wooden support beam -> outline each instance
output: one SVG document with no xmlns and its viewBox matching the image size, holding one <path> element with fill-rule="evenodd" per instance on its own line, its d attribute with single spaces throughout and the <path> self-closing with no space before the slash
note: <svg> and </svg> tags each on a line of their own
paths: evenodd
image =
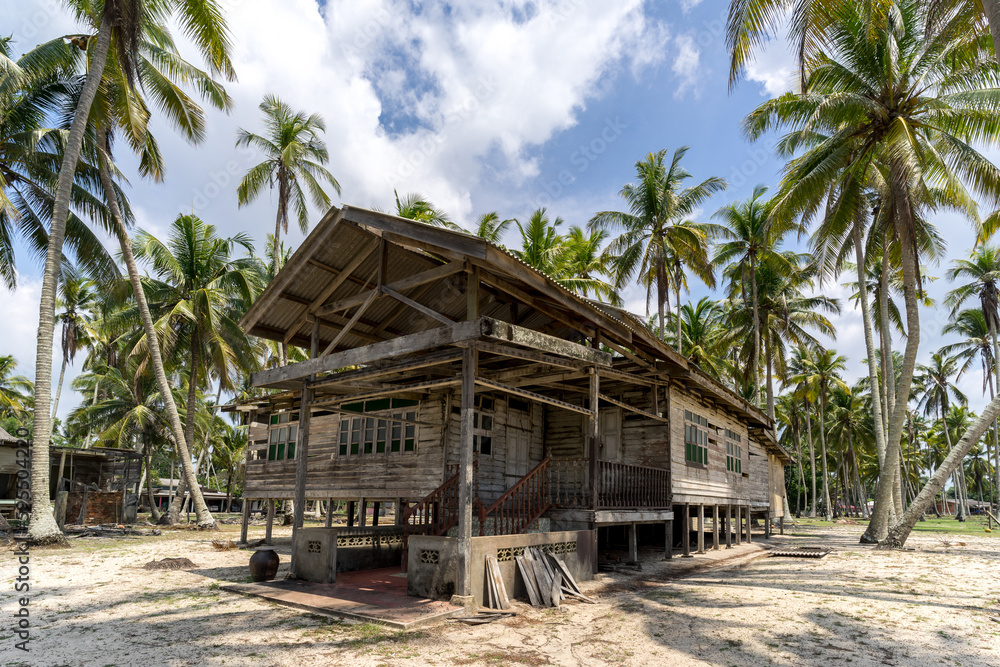
<svg viewBox="0 0 1000 667">
<path fill-rule="evenodd" d="M 368 257 L 378 244 L 378 241 L 372 241 L 363 248 L 321 291 L 317 298 L 307 306 L 306 311 L 297 322 L 290 328 L 283 341 L 286 345 L 295 336 L 298 331 L 307 321 L 310 316 L 315 316 L 316 312 L 332 295 Z M 310 265 L 318 265 L 329 272 L 331 268 L 314 260 L 310 260 Z"/>
<path fill-rule="evenodd" d="M 414 360 L 386 364 L 371 368 L 367 368 L 335 374 L 318 379 L 312 383 L 313 387 L 318 388 L 338 385 L 363 380 L 368 380 L 389 375 L 400 375 L 409 371 L 452 362 L 461 359 L 463 353 L 459 350 L 450 349 L 429 354 Z"/>
<path fill-rule="evenodd" d="M 600 479 L 598 463 L 601 438 L 599 419 L 600 378 L 595 369 L 591 369 L 589 380 L 589 399 L 590 413 L 588 421 L 589 433 L 588 469 L 589 477 L 589 485 L 592 508 L 595 513 L 600 506 Z"/>
<path fill-rule="evenodd" d="M 467 300 L 466 307 L 466 321 L 480 318 L 480 272 L 478 266 L 472 266 L 468 272 L 466 295 Z"/>
<path fill-rule="evenodd" d="M 559 367 L 571 369 L 578 369 L 584 367 L 585 363 L 561 357 L 532 350 L 527 350 L 492 342 L 478 341 L 474 344 L 480 352 L 486 352 L 500 356 L 519 359 Z"/>
<path fill-rule="evenodd" d="M 411 288 L 435 281 L 461 271 L 465 268 L 465 263 L 458 261 L 454 261 L 407 277 L 381 286 L 397 292 L 401 292 Z M 376 286 L 375 288 L 350 296 L 318 309 L 315 313 L 320 316 L 324 316 L 347 309 L 364 302 L 373 294 L 379 294 L 380 287 Z"/>
<path fill-rule="evenodd" d="M 667 520 L 664 525 L 665 529 L 665 560 L 671 560 L 673 556 L 673 520 Z"/>
<path fill-rule="evenodd" d="M 745 521 L 746 541 L 748 545 L 752 542 L 751 531 L 751 524 L 752 520 L 751 515 L 751 509 L 749 505 L 745 508 Z"/>
<path fill-rule="evenodd" d="M 272 383 L 303 378 L 309 375 L 337 370 L 345 367 L 365 364 L 406 354 L 410 354 L 476 338 L 481 334 L 483 326 L 481 320 L 476 320 L 416 333 L 357 348 L 349 349 L 322 357 L 292 364 L 279 368 L 265 370 L 251 375 L 251 386 L 265 386 Z"/>
<path fill-rule="evenodd" d="M 732 506 L 727 504 L 726 509 L 725 534 L 726 532 L 726 549 L 732 548 Z"/>
<path fill-rule="evenodd" d="M 250 507 L 252 500 L 248 498 L 244 498 L 242 508 L 240 542 L 244 544 L 248 543 L 248 528 L 250 513 Z"/>
<path fill-rule="evenodd" d="M 386 295 L 415 310 L 444 324 L 454 324 L 455 321 L 432 309 L 411 299 L 388 287 L 383 287 L 382 290 Z"/>
<path fill-rule="evenodd" d="M 633 522 L 628 525 L 629 553 L 629 562 L 635 563 L 638 562 L 637 530 L 637 524 Z"/>
<path fill-rule="evenodd" d="M 335 349 L 337 345 L 351 330 L 358 321 L 365 311 L 374 301 L 379 295 L 378 290 L 374 290 L 368 297 L 358 308 L 356 312 L 329 344 L 325 348 L 321 356 L 327 356 Z"/>
<path fill-rule="evenodd" d="M 334 498 L 327 498 L 327 509 L 325 517 L 325 527 L 328 528 L 332 527 L 334 507 Z"/>
<path fill-rule="evenodd" d="M 612 356 L 596 348 L 588 347 L 553 336 L 491 318 L 483 318 L 484 323 L 483 332 L 484 337 L 524 346 L 538 350 L 545 353 L 554 354 L 579 360 L 591 365 L 612 366 Z"/>
<path fill-rule="evenodd" d="M 506 393 L 525 398 L 541 403 L 586 415 L 592 414 L 591 410 L 540 394 L 495 381 L 477 377 L 475 380 L 475 384 Z"/>
<path fill-rule="evenodd" d="M 272 498 L 268 498 L 267 503 L 267 520 L 265 532 L 265 544 L 272 545 L 272 533 L 275 511 L 275 500 Z"/>
<path fill-rule="evenodd" d="M 457 385 L 461 383 L 461 378 L 455 377 L 409 384 L 405 385 L 389 385 L 383 388 L 368 391 L 322 399 L 313 401 L 310 405 L 312 409 L 337 405 L 402 393 L 422 393 L 430 389 L 434 389 Z"/>
<path fill-rule="evenodd" d="M 654 378 L 646 377 L 633 373 L 627 373 L 615 369 L 602 367 L 599 371 L 600 375 L 604 378 L 621 381 L 632 384 L 640 384 L 653 387 L 655 396 L 655 391 L 658 381 Z"/>
<path fill-rule="evenodd" d="M 474 473 L 473 468 L 474 457 L 473 448 L 473 420 L 475 407 L 476 363 L 477 352 L 473 347 L 469 347 L 464 350 L 462 368 L 461 426 L 460 442 L 458 502 L 459 506 L 457 570 L 457 580 L 456 591 L 458 596 L 471 596 L 473 591 L 472 586 L 472 514 Z"/>
<path fill-rule="evenodd" d="M 323 244 L 343 220 L 344 214 L 344 208 L 339 209 L 331 209 L 314 229 L 308 238 L 308 242 L 301 245 L 274 278 L 264 291 L 262 295 L 255 301 L 239 323 L 240 328 L 248 333 L 264 314 L 269 311 L 277 299 L 298 275 L 298 269 L 307 262 L 313 249 Z"/>
<path fill-rule="evenodd" d="M 660 416 L 635 407 L 603 394 L 600 397 L 602 401 L 608 402 L 621 408 L 641 415 L 653 420 L 668 424 L 670 423 L 670 421 Z"/>
<path fill-rule="evenodd" d="M 501 291 L 530 306 L 537 311 L 574 330 L 579 332 L 584 336 L 592 336 L 595 328 L 585 326 L 582 322 L 573 320 L 573 318 L 563 313 L 556 304 L 537 298 L 509 282 L 484 270 L 480 276 L 483 283 Z"/>
</svg>

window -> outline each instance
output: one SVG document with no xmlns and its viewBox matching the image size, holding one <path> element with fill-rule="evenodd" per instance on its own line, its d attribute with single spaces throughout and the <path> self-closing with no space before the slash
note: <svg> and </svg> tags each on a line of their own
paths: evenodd
<svg viewBox="0 0 1000 667">
<path fill-rule="evenodd" d="M 487 456 L 492 455 L 493 415 L 487 413 L 492 413 L 495 408 L 495 400 L 489 396 L 477 395 L 475 399 L 475 409 L 473 417 L 473 450 Z"/>
<path fill-rule="evenodd" d="M 286 460 L 294 459 L 298 428 L 299 412 L 284 412 L 271 415 L 269 424 L 267 461 Z"/>
<path fill-rule="evenodd" d="M 726 429 L 726 446 L 727 454 L 726 461 L 727 471 L 738 474 L 742 473 L 742 449 L 741 445 L 736 443 L 741 442 L 741 436 L 733 431 Z"/>
<path fill-rule="evenodd" d="M 372 416 L 344 416 L 341 420 L 337 452 L 339 456 L 380 455 L 415 451 L 416 411 L 404 411 L 399 408 L 418 406 L 418 401 L 408 399 L 384 398 L 355 403 L 342 406 L 345 411 L 360 413 L 380 413 Z"/>
<path fill-rule="evenodd" d="M 707 466 L 708 424 L 707 419 L 690 411 L 685 411 L 685 461 Z"/>
</svg>

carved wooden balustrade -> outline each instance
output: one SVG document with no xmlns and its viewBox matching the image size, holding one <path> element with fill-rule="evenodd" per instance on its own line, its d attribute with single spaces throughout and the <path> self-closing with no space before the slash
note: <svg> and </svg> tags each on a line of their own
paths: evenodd
<svg viewBox="0 0 1000 667">
<path fill-rule="evenodd" d="M 551 506 L 549 495 L 549 469 L 553 460 L 548 456 L 503 494 L 488 508 L 480 507 L 479 513 L 480 523 L 480 536 L 485 534 L 487 524 L 491 523 L 492 534 L 497 535 L 515 534 L 523 532 Z"/>
<path fill-rule="evenodd" d="M 670 473 L 664 469 L 606 461 L 598 461 L 598 474 L 597 509 L 660 508 L 669 508 L 671 504 Z M 594 509 L 590 488 L 589 463 L 586 459 L 553 459 L 549 471 L 549 489 L 551 506 L 568 509 Z"/>
</svg>

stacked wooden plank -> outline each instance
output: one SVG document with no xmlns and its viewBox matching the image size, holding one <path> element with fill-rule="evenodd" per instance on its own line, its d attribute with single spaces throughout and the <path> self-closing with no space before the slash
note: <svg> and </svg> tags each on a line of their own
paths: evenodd
<svg viewBox="0 0 1000 667">
<path fill-rule="evenodd" d="M 568 567 L 562 559 L 538 549 L 526 547 L 523 556 L 516 556 L 516 562 L 532 606 L 558 607 L 561 602 L 568 597 L 591 603 L 595 602 L 583 594 Z"/>
<path fill-rule="evenodd" d="M 488 607 L 492 609 L 507 610 L 510 608 L 509 598 L 507 594 L 496 557 L 492 556 L 486 556 L 486 569 L 487 593 L 485 601 Z"/>
</svg>

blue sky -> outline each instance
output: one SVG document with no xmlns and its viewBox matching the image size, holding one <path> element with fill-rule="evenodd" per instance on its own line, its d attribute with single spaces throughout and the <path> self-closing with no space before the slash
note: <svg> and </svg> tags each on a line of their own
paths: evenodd
<svg viewBox="0 0 1000 667">
<path fill-rule="evenodd" d="M 247 230 L 262 245 L 265 234 L 273 229 L 274 201 L 268 197 L 245 209 L 236 208 L 235 183 L 260 156 L 234 147 L 236 128 L 260 129 L 258 103 L 265 93 L 274 93 L 294 107 L 325 116 L 331 169 L 343 186 L 343 203 L 390 208 L 393 192 L 419 192 L 466 226 L 486 210 L 521 218 L 540 205 L 570 224 L 584 224 L 596 211 L 619 207 L 617 191 L 634 176 L 634 163 L 648 152 L 690 145 L 685 165 L 697 181 L 713 175 L 729 179 L 731 188 L 705 206 L 703 220 L 723 204 L 748 197 L 756 183 L 778 185 L 782 162 L 773 156 L 773 138 L 750 144 L 741 136 L 740 121 L 755 106 L 790 87 L 795 66 L 779 40 L 749 68 L 747 79 L 730 91 L 724 35 L 724 3 L 560 0 L 553 2 L 465 2 L 451 6 L 415 2 L 282 0 L 222 0 L 233 31 L 238 82 L 226 85 L 237 105 L 230 115 L 209 111 L 208 137 L 200 147 L 188 146 L 161 122 L 155 126 L 169 169 L 164 185 L 144 182 L 135 174 L 135 163 L 124 151 L 117 157 L 131 182 L 129 193 L 140 227 L 162 235 L 177 213 L 193 211 L 228 234 Z M 0 291 L 0 301 L 11 322 L 0 353 L 14 353 L 26 374 L 33 374 L 39 267 L 23 252 L 19 264 L 21 286 L 16 293 Z M 9 31 L 20 49 L 78 29 L 55 0 L 0 0 Z M 824 341 L 849 358 L 849 380 L 862 375 L 863 343 L 859 317 L 846 302 L 844 314 L 836 318 L 838 341 Z M 967 223 L 943 216 L 935 220 L 949 242 L 949 257 L 960 256 L 973 244 Z M 923 312 L 922 358 L 941 345 L 943 314 L 932 309 Z M 982 378 L 970 374 L 961 384 L 977 408 Z M 625 294 L 631 310 L 644 313 L 644 295 L 635 287 Z M 940 297 L 949 287 L 943 279 L 931 285 L 931 293 Z M 75 396 L 64 393 L 61 416 L 75 405 Z M 824 293 L 846 297 L 839 285 L 825 285 Z M 292 229 L 287 242 L 297 246 L 303 234 Z M 694 285 L 692 299 L 709 292 Z M 196 60 L 196 51 L 185 45 L 184 54 Z M 944 267 L 931 267 L 930 274 L 943 276 Z"/>
</svg>

